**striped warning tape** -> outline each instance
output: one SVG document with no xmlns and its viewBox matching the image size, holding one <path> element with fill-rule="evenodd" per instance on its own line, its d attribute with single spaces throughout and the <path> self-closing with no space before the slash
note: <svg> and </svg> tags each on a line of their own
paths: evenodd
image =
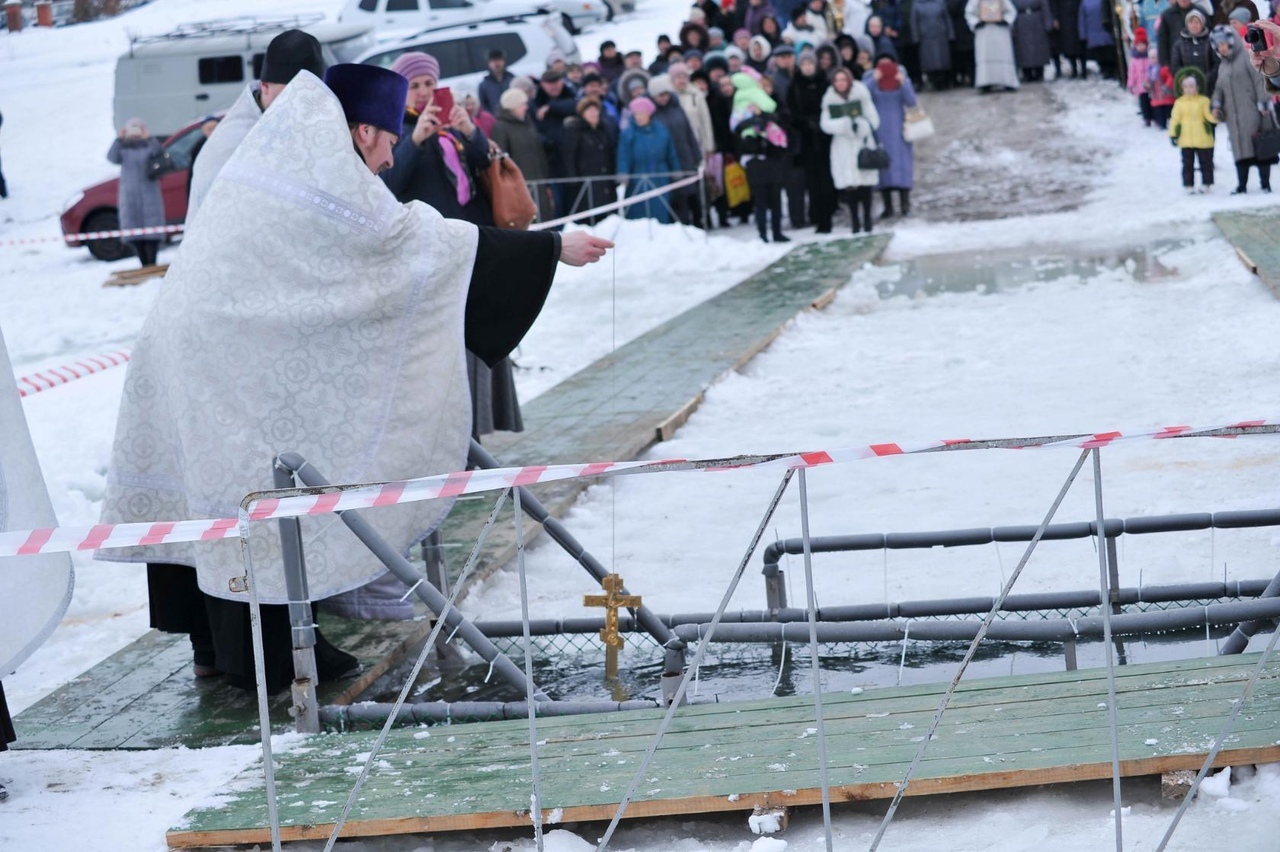
<svg viewBox="0 0 1280 852">
<path fill-rule="evenodd" d="M 134 236 L 163 235 L 181 233 L 185 231 L 185 225 L 173 225 L 68 234 L 57 236 L 22 238 L 10 239 L 0 244 L 6 246 L 23 246 L 49 243 L 53 242 L 76 243 Z"/>
<path fill-rule="evenodd" d="M 1095 449 L 1128 442 L 1204 437 L 1274 436 L 1280 434 L 1280 420 L 1251 420 L 1215 427 L 1172 426 L 1154 430 L 1114 431 L 1041 438 L 1015 438 L 988 440 L 959 439 L 923 442 L 889 442 L 825 451 L 742 456 L 721 459 L 612 462 L 536 466 L 459 472 L 402 481 L 260 492 L 247 498 L 247 520 L 256 521 L 321 514 L 402 504 L 548 482 L 629 474 L 686 471 L 719 472 L 752 468 L 808 468 L 890 456 L 969 449 Z M 217 540 L 239 537 L 237 518 L 185 520 L 0 532 L 0 557 L 42 553 L 109 549 L 153 544 Z"/>
<path fill-rule="evenodd" d="M 83 359 L 70 364 L 49 368 L 29 375 L 15 378 L 20 397 L 27 397 L 68 383 L 85 376 L 95 374 L 127 363 L 131 357 L 127 351 L 116 351 Z"/>
</svg>

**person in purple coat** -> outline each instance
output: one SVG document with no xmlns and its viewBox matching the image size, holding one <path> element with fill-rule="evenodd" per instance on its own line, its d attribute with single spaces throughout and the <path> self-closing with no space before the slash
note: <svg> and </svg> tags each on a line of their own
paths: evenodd
<svg viewBox="0 0 1280 852">
<path fill-rule="evenodd" d="M 1112 29 L 1114 13 L 1108 0 L 1082 0 L 1078 14 L 1078 29 L 1080 36 L 1086 47 L 1086 56 L 1098 64 L 1103 79 L 1114 79 L 1116 75 L 1117 56 L 1115 50 L 1115 41 Z"/>
<path fill-rule="evenodd" d="M 881 220 L 895 217 L 892 195 L 896 189 L 899 199 L 899 212 L 903 217 L 911 215 L 910 194 L 913 187 L 914 168 L 913 145 L 903 138 L 906 110 L 917 106 L 917 98 L 910 78 L 899 64 L 887 56 L 881 56 L 873 69 L 866 74 L 863 80 L 870 92 L 880 119 L 877 135 L 879 146 L 889 154 L 889 167 L 881 171 L 878 186 L 884 206 Z"/>
<path fill-rule="evenodd" d="M 748 0 L 748 4 L 744 12 L 741 25 L 753 36 L 761 34 L 762 21 L 766 17 L 773 17 L 775 21 L 779 19 L 779 15 L 768 0 Z"/>
</svg>

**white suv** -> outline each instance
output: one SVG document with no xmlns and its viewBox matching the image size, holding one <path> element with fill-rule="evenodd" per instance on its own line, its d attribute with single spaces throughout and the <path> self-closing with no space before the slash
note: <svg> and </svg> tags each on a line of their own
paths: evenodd
<svg viewBox="0 0 1280 852">
<path fill-rule="evenodd" d="M 541 11 L 558 11 L 566 29 L 573 34 L 588 25 L 602 22 L 612 17 L 612 9 L 605 0 L 347 0 L 338 20 L 344 23 L 361 23 L 377 27 L 381 36 L 401 36 L 427 28 L 474 22 L 503 16 L 532 14 Z"/>
<path fill-rule="evenodd" d="M 542 14 L 429 29 L 415 35 L 384 43 L 360 56 L 356 62 L 389 68 L 401 54 L 413 51 L 428 53 L 440 62 L 442 84 L 454 86 L 467 84 L 474 89 L 488 72 L 488 57 L 491 50 L 502 49 L 506 56 L 507 68 L 513 75 L 540 76 L 546 68 L 546 58 L 553 49 L 559 49 L 570 63 L 582 61 L 578 49 L 572 38 L 560 26 L 555 14 Z"/>
</svg>

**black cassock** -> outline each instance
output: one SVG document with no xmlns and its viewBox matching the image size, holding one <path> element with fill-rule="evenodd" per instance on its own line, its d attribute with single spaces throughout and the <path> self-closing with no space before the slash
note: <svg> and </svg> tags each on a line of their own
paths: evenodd
<svg viewBox="0 0 1280 852">
<path fill-rule="evenodd" d="M 16 735 L 9 712 L 3 689 L 3 684 L 0 682 L 0 751 L 7 750 L 9 743 L 16 740 Z"/>
<path fill-rule="evenodd" d="M 480 226 L 477 251 L 465 309 L 465 347 L 491 367 L 504 359 L 516 348 L 541 311 L 553 280 L 560 253 L 560 236 L 553 232 L 526 232 Z M 166 563 L 148 563 L 147 570 L 151 626 L 163 632 L 191 634 L 196 666 L 207 666 L 223 672 L 232 685 L 249 690 L 256 689 L 248 603 L 234 602 L 204 594 L 198 587 L 194 568 Z M 271 693 L 285 688 L 293 678 L 292 643 L 287 604 L 261 606 L 267 688 Z M 316 659 L 320 680 L 330 680 L 352 669 L 355 659 L 331 645 L 317 632 Z"/>
</svg>

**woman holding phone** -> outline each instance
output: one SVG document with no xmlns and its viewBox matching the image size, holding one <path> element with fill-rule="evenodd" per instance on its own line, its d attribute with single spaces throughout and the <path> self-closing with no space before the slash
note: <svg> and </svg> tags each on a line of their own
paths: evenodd
<svg viewBox="0 0 1280 852">
<path fill-rule="evenodd" d="M 393 151 L 394 164 L 380 175 L 400 202 L 419 200 L 433 207 L 446 218 L 462 219 L 482 227 L 494 224 L 487 202 L 476 181 L 476 175 L 489 166 L 489 142 L 460 105 L 454 103 L 449 89 L 437 87 L 439 64 L 433 56 L 419 52 L 410 52 L 401 55 L 390 68 L 410 81 L 402 133 Z"/>
<path fill-rule="evenodd" d="M 393 166 L 380 174 L 399 202 L 421 201 L 436 209 L 443 217 L 465 220 L 479 226 L 494 226 L 487 199 L 478 187 L 477 176 L 489 166 L 489 139 L 476 127 L 462 105 L 454 103 L 450 90 L 437 86 L 440 73 L 439 62 L 427 53 L 409 52 L 401 55 L 390 68 L 410 81 L 402 133 L 393 151 Z M 523 431 L 523 427 L 510 359 L 505 359 L 492 369 L 468 351 L 467 358 L 473 410 L 473 436 L 477 438 L 495 431 Z"/>
</svg>

